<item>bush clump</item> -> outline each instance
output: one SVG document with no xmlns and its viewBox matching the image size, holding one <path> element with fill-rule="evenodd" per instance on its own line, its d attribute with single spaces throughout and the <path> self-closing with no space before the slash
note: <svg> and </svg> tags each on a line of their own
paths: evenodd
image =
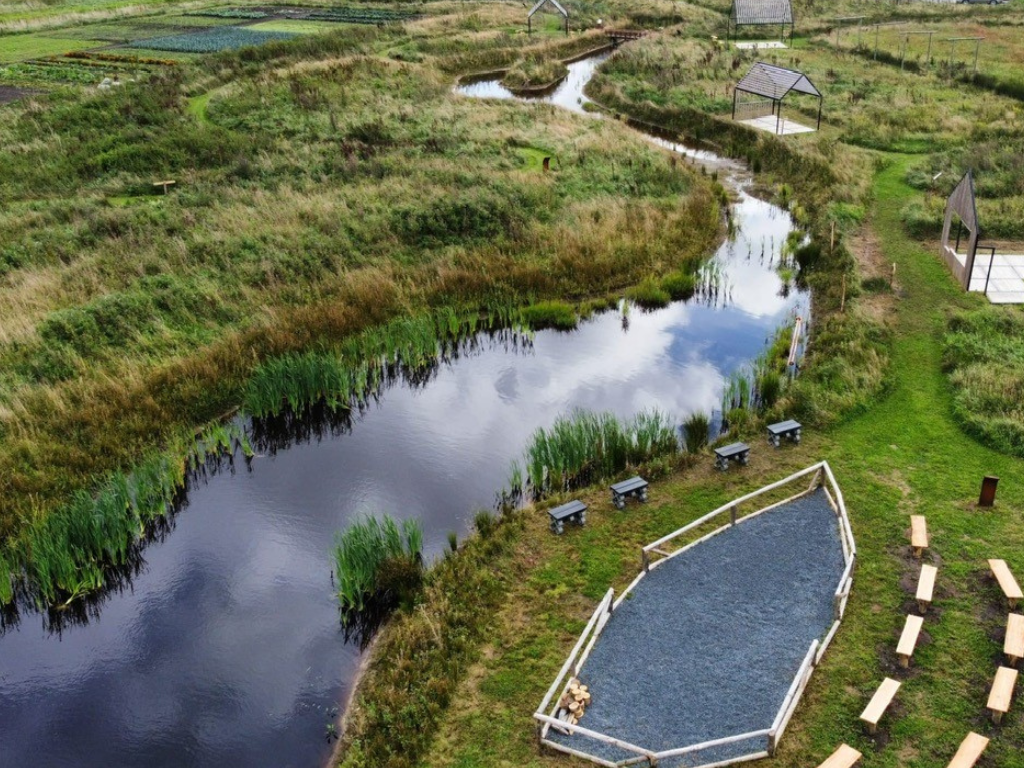
<svg viewBox="0 0 1024 768">
<path fill-rule="evenodd" d="M 522 310 L 522 321 L 531 328 L 538 330 L 546 328 L 553 328 L 561 330 L 572 330 L 576 328 L 578 323 L 578 315 L 572 306 L 565 302 L 554 300 L 531 304 Z"/>
</svg>

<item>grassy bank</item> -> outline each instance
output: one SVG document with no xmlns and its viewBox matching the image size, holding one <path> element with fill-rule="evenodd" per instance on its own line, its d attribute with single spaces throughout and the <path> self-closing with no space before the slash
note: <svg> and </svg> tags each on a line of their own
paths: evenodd
<svg viewBox="0 0 1024 768">
<path fill-rule="evenodd" d="M 439 5 L 406 26 L 353 28 L 209 56 L 106 92 L 62 90 L 0 111 L 0 123 L 11 140 L 1 153 L 0 224 L 0 536 L 8 553 L 29 551 L 24 538 L 78 490 L 95 490 L 112 471 L 128 472 L 139 456 L 248 399 L 260 410 L 318 394 L 347 399 L 338 377 L 297 382 L 298 360 L 312 351 L 324 361 L 346 354 L 358 385 L 358 366 L 380 351 L 371 331 L 401 317 L 458 315 L 460 325 L 509 317 L 509 308 L 536 306 L 523 317 L 540 326 L 553 310 L 558 325 L 589 299 L 618 295 L 628 286 L 671 271 L 691 272 L 719 237 L 719 193 L 711 181 L 669 161 L 614 123 L 582 120 L 544 106 L 475 101 L 452 94 L 453 75 L 530 56 L 552 61 L 594 46 L 592 36 L 520 36 L 507 31 L 519 14 L 503 6 L 465 9 Z M 268 395 L 266 362 L 282 356 L 289 361 Z M 532 161 L 538 150 L 558 158 L 555 172 L 543 173 Z M 170 194 L 152 195 L 152 180 L 176 179 Z M 422 354 L 406 343 L 401 354 Z"/>
<path fill-rule="evenodd" d="M 994 765 L 1012 765 L 1024 726 L 1013 717 L 998 728 L 988 722 L 983 703 L 1000 654 L 1006 607 L 996 586 L 986 575 L 985 557 L 1006 557 L 1014 569 L 1023 568 L 1019 522 L 1024 496 L 1019 487 L 1001 487 L 996 511 L 980 512 L 972 506 L 983 473 L 1012 477 L 1022 469 L 1020 462 L 979 445 L 962 432 L 952 414 L 952 394 L 941 367 L 943 337 L 949 311 L 977 305 L 976 297 L 962 295 L 937 259 L 904 234 L 897 205 L 915 194 L 902 180 L 908 158 L 898 158 L 876 177 L 869 224 L 904 277 L 895 305 L 891 388 L 868 410 L 827 431 L 808 433 L 802 445 L 778 451 L 755 449 L 750 467 L 723 475 L 712 470 L 710 458 L 653 485 L 650 504 L 624 514 L 615 512 L 602 489 L 582 496 L 592 506 L 587 527 L 556 538 L 547 533 L 543 511 L 527 514 L 506 571 L 517 572 L 498 611 L 487 621 L 484 640 L 422 765 L 467 768 L 567 765 L 566 758 L 537 752 L 531 715 L 593 607 L 610 584 L 620 591 L 637 572 L 639 546 L 732 498 L 821 458 L 829 459 L 846 496 L 860 555 L 854 590 L 843 625 L 812 682 L 774 762 L 785 768 L 816 764 L 844 740 L 864 752 L 864 766 L 911 767 L 945 764 L 969 729 L 992 737 L 987 758 Z M 927 515 L 933 539 L 927 560 L 940 566 L 937 596 L 910 673 L 900 671 L 893 651 L 906 613 L 912 608 L 918 565 L 908 553 L 906 533 L 910 513 Z M 885 674 L 904 680 L 896 705 L 875 740 L 865 735 L 857 716 Z"/>
</svg>

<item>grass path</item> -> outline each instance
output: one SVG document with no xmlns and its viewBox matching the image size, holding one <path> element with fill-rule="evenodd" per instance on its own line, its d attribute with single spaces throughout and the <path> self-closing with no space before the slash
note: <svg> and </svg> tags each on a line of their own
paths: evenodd
<svg viewBox="0 0 1024 768">
<path fill-rule="evenodd" d="M 960 291 L 937 258 L 904 234 L 898 212 L 915 193 L 903 181 L 908 156 L 893 156 L 893 163 L 876 176 L 871 224 L 888 260 L 896 263 L 900 286 L 888 394 L 868 411 L 826 434 L 812 435 L 799 447 L 771 453 L 758 446 L 748 471 L 722 476 L 702 466 L 653 485 L 651 505 L 624 516 L 613 513 L 603 491 L 589 495 L 593 513 L 588 528 L 556 539 L 547 534 L 539 514 L 531 517 L 516 560 L 521 573 L 493 627 L 490 642 L 469 674 L 425 765 L 464 768 L 565 765 L 563 758 L 536 753 L 529 716 L 600 594 L 611 582 L 619 591 L 637 571 L 637 546 L 733 497 L 822 457 L 830 461 L 847 497 L 860 554 L 853 596 L 842 628 L 813 681 L 772 765 L 785 768 L 817 764 L 843 740 L 863 751 L 865 768 L 945 765 L 970 729 L 993 738 L 983 765 L 1018 765 L 1017 746 L 1024 741 L 1024 714 L 1017 704 L 1000 727 L 990 725 L 983 705 L 1001 653 L 1000 633 L 1007 611 L 996 586 L 987 577 L 986 557 L 1002 557 L 1024 577 L 1024 536 L 1020 524 L 1024 493 L 1014 481 L 1024 469 L 1024 462 L 998 454 L 968 438 L 951 418 L 951 393 L 941 367 L 942 336 L 949 312 L 982 300 Z M 924 558 L 940 566 L 935 605 L 929 614 L 912 670 L 899 670 L 893 650 L 907 612 L 911 611 L 919 564 L 908 553 L 906 532 L 912 512 L 927 515 L 933 547 Z M 887 674 L 905 682 L 876 739 L 866 737 L 857 718 L 874 689 Z M 984 474 L 1002 476 L 996 511 L 979 512 L 972 509 Z"/>
</svg>

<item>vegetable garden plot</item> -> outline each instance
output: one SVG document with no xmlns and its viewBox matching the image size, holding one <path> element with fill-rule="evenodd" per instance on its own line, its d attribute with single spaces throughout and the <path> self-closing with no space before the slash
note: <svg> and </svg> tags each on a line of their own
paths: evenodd
<svg viewBox="0 0 1024 768">
<path fill-rule="evenodd" d="M 222 27 L 202 31 L 143 40 L 131 43 L 129 47 L 153 50 L 193 53 L 209 53 L 260 45 L 270 42 L 292 39 L 295 35 L 291 33 L 281 32 L 257 31 L 236 27 Z"/>
</svg>

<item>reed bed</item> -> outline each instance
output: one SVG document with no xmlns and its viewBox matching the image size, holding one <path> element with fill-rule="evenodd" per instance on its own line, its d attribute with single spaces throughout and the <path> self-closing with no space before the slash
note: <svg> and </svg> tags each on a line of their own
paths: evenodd
<svg viewBox="0 0 1024 768">
<path fill-rule="evenodd" d="M 39 607 L 65 605 L 83 595 L 104 587 L 106 568 L 126 564 L 155 521 L 171 511 L 175 498 L 185 487 L 191 473 L 205 466 L 211 458 L 240 450 L 246 455 L 253 454 L 245 436 L 236 426 L 216 425 L 204 431 L 187 451 L 178 446 L 144 460 L 130 473 L 114 472 L 96 492 L 79 491 L 59 510 L 38 518 L 26 528 L 22 536 L 9 544 L 6 553 L 0 552 L 0 605 L 13 603 L 17 584 L 21 583 Z"/>
<path fill-rule="evenodd" d="M 529 489 L 534 498 L 585 486 L 649 461 L 677 453 L 680 449 L 675 427 L 668 416 L 658 411 L 643 411 L 624 423 L 612 413 L 597 413 L 575 409 L 570 415 L 561 417 L 548 429 L 540 428 L 533 433 L 524 461 Z M 512 483 L 517 479 L 514 466 Z"/>
<path fill-rule="evenodd" d="M 398 522 L 385 514 L 382 518 L 369 517 L 355 522 L 337 536 L 334 550 L 338 582 L 337 594 L 343 615 L 360 613 L 370 609 L 396 605 L 418 590 L 422 582 L 423 566 L 422 550 L 423 544 L 422 528 L 417 520 L 409 519 Z"/>
<path fill-rule="evenodd" d="M 683 432 L 686 449 L 691 453 L 697 453 L 709 444 L 711 421 L 709 415 L 703 411 L 697 411 L 686 418 L 683 423 Z"/>
</svg>

